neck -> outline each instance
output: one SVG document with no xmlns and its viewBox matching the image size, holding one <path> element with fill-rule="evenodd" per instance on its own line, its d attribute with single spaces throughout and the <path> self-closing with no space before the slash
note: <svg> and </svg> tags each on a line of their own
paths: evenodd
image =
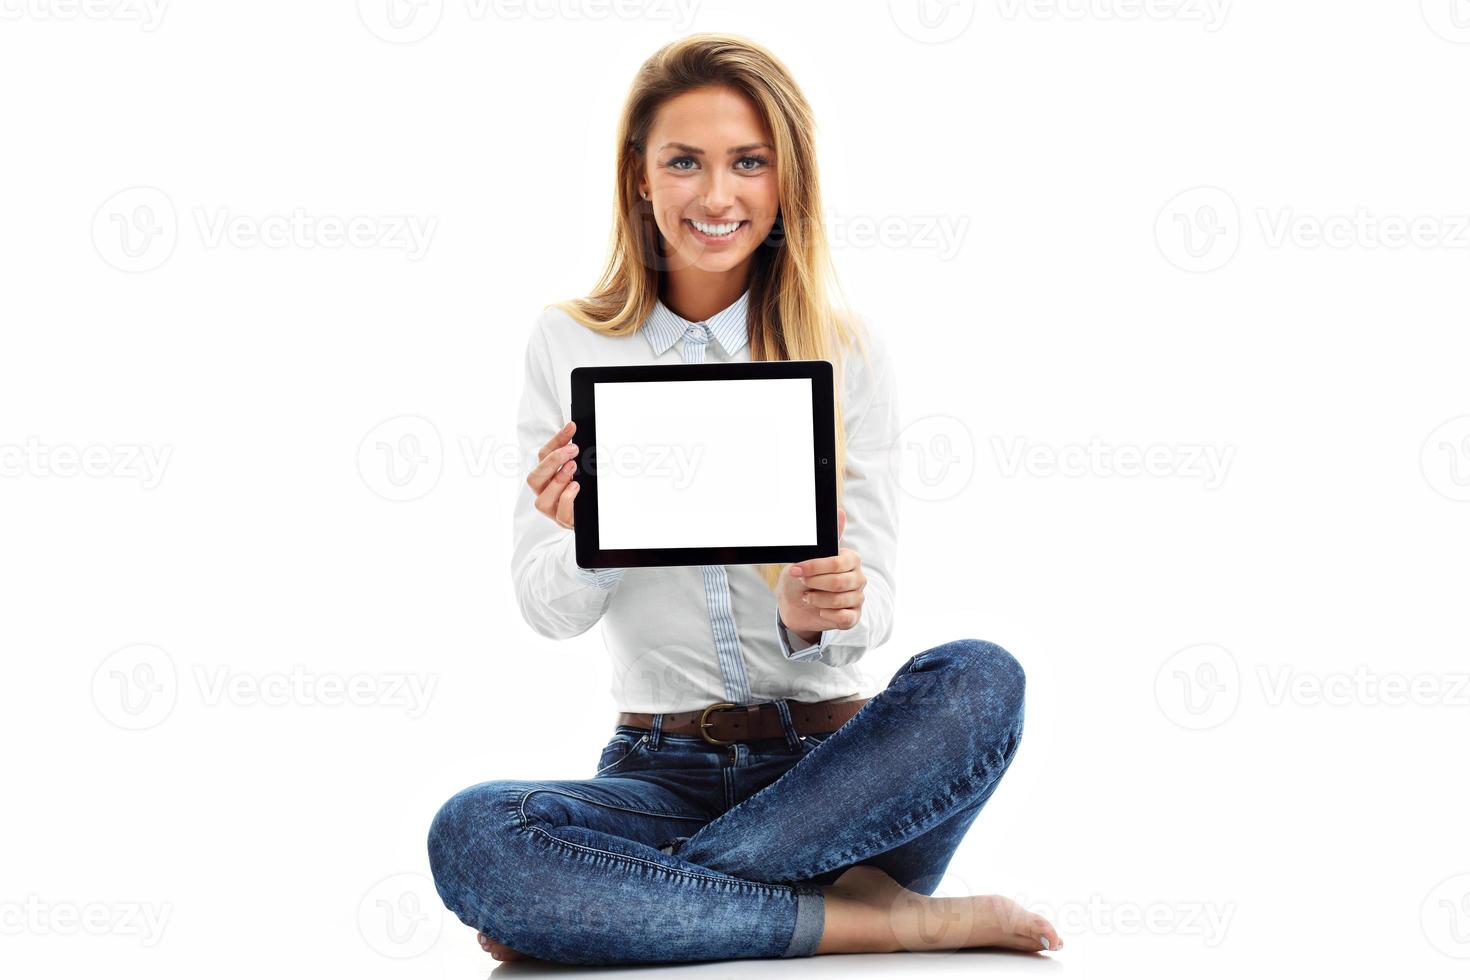
<svg viewBox="0 0 1470 980">
<path fill-rule="evenodd" d="M 665 306 L 684 319 L 694 322 L 701 322 L 733 304 L 748 286 L 747 266 L 743 264 L 729 271 L 713 272 L 690 268 L 667 274 L 662 285 L 660 297 Z"/>
</svg>

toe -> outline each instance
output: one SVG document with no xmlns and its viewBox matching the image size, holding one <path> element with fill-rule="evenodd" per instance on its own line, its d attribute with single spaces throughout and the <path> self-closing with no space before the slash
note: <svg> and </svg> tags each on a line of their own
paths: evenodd
<svg viewBox="0 0 1470 980">
<path fill-rule="evenodd" d="M 514 952 L 508 947 L 483 933 L 477 933 L 477 939 L 482 949 L 497 959 L 511 959 Z"/>
<path fill-rule="evenodd" d="M 488 950 L 495 959 L 505 961 L 509 961 L 524 958 L 522 954 L 508 946 L 492 940 L 488 946 Z"/>
<path fill-rule="evenodd" d="M 1038 916 L 1035 920 L 1033 934 L 1040 949 L 1050 951 L 1056 951 L 1062 948 L 1063 943 L 1055 928 L 1046 920 Z"/>
</svg>

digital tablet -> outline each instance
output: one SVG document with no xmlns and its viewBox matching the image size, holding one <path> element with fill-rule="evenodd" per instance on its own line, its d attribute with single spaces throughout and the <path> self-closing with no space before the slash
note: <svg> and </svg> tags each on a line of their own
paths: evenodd
<svg viewBox="0 0 1470 980">
<path fill-rule="evenodd" d="M 574 501 L 576 561 L 583 568 L 794 562 L 838 553 L 835 490 L 833 368 L 826 359 L 751 362 L 577 367 L 571 373 L 573 440 L 578 446 L 575 477 L 581 488 Z"/>
</svg>

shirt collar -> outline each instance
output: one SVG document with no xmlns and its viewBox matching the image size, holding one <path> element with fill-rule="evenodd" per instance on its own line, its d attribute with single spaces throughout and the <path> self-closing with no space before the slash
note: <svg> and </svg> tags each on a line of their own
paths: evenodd
<svg viewBox="0 0 1470 980">
<path fill-rule="evenodd" d="M 732 304 L 703 322 L 728 357 L 737 353 L 747 344 L 749 330 L 747 313 L 749 293 L 748 287 Z M 675 313 L 660 299 L 641 328 L 657 357 L 663 354 L 696 322 L 687 320 Z"/>
</svg>

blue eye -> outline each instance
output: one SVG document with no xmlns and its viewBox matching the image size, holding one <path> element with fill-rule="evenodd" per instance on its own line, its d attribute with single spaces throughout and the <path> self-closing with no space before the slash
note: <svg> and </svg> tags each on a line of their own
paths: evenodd
<svg viewBox="0 0 1470 980">
<path fill-rule="evenodd" d="M 752 172 L 770 164 L 767 157 L 756 155 L 749 155 L 738 159 L 736 169 L 743 172 Z M 697 168 L 697 160 L 693 156 L 685 155 L 670 159 L 664 166 L 675 171 L 688 172 Z M 746 167 L 741 165 L 747 162 L 753 162 L 755 166 Z M 686 167 L 681 165 L 685 163 L 695 164 L 696 166 Z"/>
</svg>

